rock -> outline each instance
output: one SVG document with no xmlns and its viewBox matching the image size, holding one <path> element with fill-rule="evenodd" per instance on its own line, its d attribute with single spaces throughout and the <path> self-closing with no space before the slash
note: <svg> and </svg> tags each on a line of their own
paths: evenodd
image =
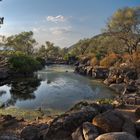
<svg viewBox="0 0 140 140">
<path fill-rule="evenodd" d="M 136 130 L 135 125 L 129 118 L 125 118 L 125 119 L 122 129 L 123 132 L 127 132 L 131 134 L 132 135 L 136 136 Z"/>
<path fill-rule="evenodd" d="M 135 115 L 138 117 L 140 117 L 140 107 L 138 107 L 135 111 Z"/>
<path fill-rule="evenodd" d="M 98 112 L 102 112 L 102 108 L 101 105 L 98 104 L 94 102 L 93 103 L 89 103 L 85 101 L 82 101 L 78 103 L 73 106 L 68 112 L 69 113 L 78 111 L 83 110 L 89 109 L 92 110 L 93 108 L 93 112 L 95 110 Z"/>
<path fill-rule="evenodd" d="M 115 107 L 111 104 L 102 104 L 100 105 L 101 107 L 101 111 L 102 113 L 107 111 L 115 109 L 113 108 Z"/>
<path fill-rule="evenodd" d="M 129 119 L 123 116 L 123 115 L 116 111 L 112 110 L 113 111 L 108 111 L 104 113 L 97 115 L 93 120 L 93 124 L 99 128 L 101 133 L 117 132 L 121 132 L 121 131 L 130 133 L 131 134 L 135 136 L 136 135 L 136 131 L 134 123 Z"/>
<path fill-rule="evenodd" d="M 101 135 L 94 140 L 139 140 L 137 138 L 130 134 L 126 132 L 112 132 L 114 133 L 109 133 Z"/>
<path fill-rule="evenodd" d="M 21 133 L 21 138 L 25 140 L 39 140 L 39 129 L 37 127 L 33 126 L 28 126 L 24 128 Z"/>
<path fill-rule="evenodd" d="M 2 71 L 4 70 L 1 71 L 0 69 L 0 79 L 7 79 L 8 77 L 9 76 L 7 71 Z"/>
<path fill-rule="evenodd" d="M 81 65 L 83 66 L 79 65 L 81 66 L 76 66 L 75 68 L 75 72 L 81 74 L 82 75 L 86 75 L 87 73 L 87 69 L 85 69 L 85 66 Z"/>
<path fill-rule="evenodd" d="M 98 115 L 93 119 L 92 123 L 100 129 L 101 133 L 117 132 L 121 132 L 122 130 L 123 125 L 124 121 L 124 117 L 119 113 L 116 111 L 108 111 L 106 112 Z"/>
<path fill-rule="evenodd" d="M 82 128 L 83 127 L 78 127 L 80 128 L 77 128 L 75 132 L 72 133 L 72 140 L 85 140 L 83 135 Z"/>
<path fill-rule="evenodd" d="M 14 136 L 2 135 L 4 136 L 0 136 L 0 140 L 21 140 L 21 139 Z"/>
<path fill-rule="evenodd" d="M 97 128 L 92 124 L 88 122 L 84 122 L 86 123 L 83 123 L 83 132 L 84 140 L 93 140 L 100 135 L 99 134 L 99 133 Z"/>
<path fill-rule="evenodd" d="M 47 80 L 47 84 L 50 84 L 51 82 L 51 80 Z"/>
<path fill-rule="evenodd" d="M 114 77 L 108 77 L 108 78 L 104 80 L 104 84 L 108 85 L 116 83 L 116 78 Z"/>
<path fill-rule="evenodd" d="M 132 92 L 136 92 L 137 90 L 137 86 L 135 85 L 135 81 L 130 81 L 127 87 L 127 90 L 130 94 Z"/>
<path fill-rule="evenodd" d="M 116 83 L 119 84 L 124 82 L 124 78 L 122 77 L 120 77 L 116 79 Z"/>
<path fill-rule="evenodd" d="M 90 66 L 88 66 L 87 69 L 87 74 L 88 76 L 92 76 L 92 69 L 94 69 Z"/>
<path fill-rule="evenodd" d="M 77 128 L 75 132 L 72 133 L 72 139 L 75 140 L 94 140 L 99 134 L 98 130 L 97 129 L 94 125 L 89 122 L 85 122 L 84 124 L 83 122 L 83 125 Z"/>
<path fill-rule="evenodd" d="M 129 79 L 136 80 L 138 77 L 138 75 L 136 71 L 134 70 L 132 70 L 128 69 L 130 70 L 126 73 L 126 77 Z"/>
<path fill-rule="evenodd" d="M 109 71 L 107 68 L 103 68 L 99 67 L 100 68 L 94 68 L 92 71 L 93 74 L 91 75 L 95 75 L 93 76 L 97 79 L 104 79 L 108 77 Z"/>
<path fill-rule="evenodd" d="M 138 120 L 135 124 L 136 132 L 136 134 L 139 138 L 140 136 L 140 120 Z"/>
<path fill-rule="evenodd" d="M 46 140 L 47 138 L 51 140 L 57 140 L 55 139 L 62 140 L 69 139 L 71 138 L 71 134 L 80 126 L 85 122 L 91 122 L 94 117 L 99 113 L 96 109 L 90 107 L 86 107 L 81 110 L 74 111 L 74 110 L 71 111 L 58 117 L 55 119 L 53 121 L 50 125 L 46 134 L 45 136 Z"/>
<path fill-rule="evenodd" d="M 5 128 L 10 126 L 11 125 L 16 124 L 14 123 L 18 123 L 18 120 L 14 117 L 13 117 L 10 115 L 1 115 L 0 117 L 0 121 L 1 127 Z"/>
<path fill-rule="evenodd" d="M 125 89 L 125 84 L 123 83 L 121 84 L 111 84 L 109 87 L 114 90 L 118 93 L 123 93 Z"/>
</svg>

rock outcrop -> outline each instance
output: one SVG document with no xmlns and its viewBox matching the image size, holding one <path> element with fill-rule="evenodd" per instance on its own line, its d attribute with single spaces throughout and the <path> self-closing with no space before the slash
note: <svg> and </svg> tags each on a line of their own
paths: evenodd
<svg viewBox="0 0 140 140">
<path fill-rule="evenodd" d="M 139 140 L 137 138 L 130 134 L 125 132 L 112 132 L 114 133 L 109 133 L 101 135 L 94 140 Z"/>
</svg>

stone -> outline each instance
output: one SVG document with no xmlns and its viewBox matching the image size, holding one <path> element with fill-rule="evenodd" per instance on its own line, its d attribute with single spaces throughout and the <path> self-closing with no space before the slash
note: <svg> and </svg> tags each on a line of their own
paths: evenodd
<svg viewBox="0 0 140 140">
<path fill-rule="evenodd" d="M 39 129 L 37 127 L 33 126 L 28 126 L 24 128 L 21 133 L 21 138 L 25 140 L 39 140 Z"/>
<path fill-rule="evenodd" d="M 140 117 L 140 107 L 138 107 L 135 111 L 135 115 L 138 117 Z"/>
<path fill-rule="evenodd" d="M 100 114 L 95 117 L 92 122 L 93 124 L 94 125 L 98 127 L 99 128 L 101 133 L 117 132 L 121 132 L 122 130 L 123 125 L 124 121 L 124 117 L 119 113 L 116 111 L 107 111 L 107 112 Z"/>
<path fill-rule="evenodd" d="M 131 134 L 132 135 L 136 136 L 136 131 L 135 124 L 129 119 L 131 118 L 125 118 L 125 119 L 122 129 L 123 132 L 127 132 Z"/>
<path fill-rule="evenodd" d="M 14 136 L 4 135 L 2 136 L 0 136 L 0 140 L 21 140 L 21 139 Z"/>
<path fill-rule="evenodd" d="M 83 125 L 77 128 L 75 132 L 72 133 L 72 139 L 75 140 L 94 140 L 97 136 L 98 138 L 99 134 L 98 130 L 93 124 L 89 122 L 85 122 L 84 124 L 83 122 Z"/>
<path fill-rule="evenodd" d="M 140 136 L 140 120 L 136 121 L 135 126 L 136 130 L 136 134 L 139 138 Z"/>
<path fill-rule="evenodd" d="M 72 133 L 80 126 L 85 122 L 91 122 L 92 120 L 99 112 L 95 109 L 91 107 L 86 107 L 81 110 L 75 110 L 77 111 L 72 110 L 60 116 L 53 120 L 53 122 L 51 123 L 45 136 L 46 139 L 50 139 L 53 140 L 58 139 L 63 140 L 71 138 Z"/>
<path fill-rule="evenodd" d="M 138 75 L 136 71 L 134 70 L 130 70 L 126 73 L 126 77 L 129 79 L 136 80 L 138 77 Z"/>
<path fill-rule="evenodd" d="M 130 134 L 126 132 L 112 132 L 114 133 L 109 133 L 103 134 L 96 138 L 95 140 L 139 140 L 137 138 Z"/>
<path fill-rule="evenodd" d="M 85 122 L 84 124 L 83 122 L 83 132 L 84 140 L 94 140 L 97 136 L 98 138 L 99 134 L 98 130 L 93 124 L 89 122 Z"/>
<path fill-rule="evenodd" d="M 77 128 L 75 132 L 72 133 L 72 140 L 85 140 L 83 135 L 82 128 L 83 127 L 78 127 L 80 128 Z"/>
<path fill-rule="evenodd" d="M 125 84 L 123 83 L 119 84 L 111 84 L 109 87 L 118 93 L 123 93 L 125 89 Z"/>
</svg>

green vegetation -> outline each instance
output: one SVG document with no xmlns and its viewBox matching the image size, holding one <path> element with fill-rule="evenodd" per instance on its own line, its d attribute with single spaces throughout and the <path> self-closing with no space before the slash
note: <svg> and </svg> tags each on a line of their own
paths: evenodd
<svg viewBox="0 0 140 140">
<path fill-rule="evenodd" d="M 138 68 L 138 59 L 140 56 L 140 8 L 130 8 L 126 7 L 128 8 L 123 8 L 116 11 L 113 15 L 108 21 L 104 30 L 104 33 L 101 34 L 89 39 L 85 39 L 81 40 L 80 41 L 69 48 L 69 53 L 74 55 L 78 57 L 81 62 L 86 63 L 82 61 L 84 61 L 89 62 L 92 66 L 96 66 L 96 65 L 100 66 L 109 67 L 115 65 L 119 63 L 125 63 L 129 62 L 129 64 L 134 66 Z"/>
<path fill-rule="evenodd" d="M 0 44 L 3 48 L 1 50 L 0 54 L 10 57 L 10 64 L 12 68 L 18 70 L 16 71 L 25 72 L 23 71 L 32 72 L 38 69 L 42 65 L 44 66 L 46 61 L 49 60 L 53 61 L 58 60 L 64 60 L 74 64 L 78 60 L 85 64 L 87 63 L 93 66 L 99 66 L 108 67 L 116 65 L 119 63 L 125 63 L 129 62 L 131 66 L 132 65 L 136 67 L 136 69 L 140 69 L 139 65 L 140 49 L 140 8 L 131 8 L 128 7 L 117 10 L 108 21 L 105 28 L 103 33 L 98 35 L 91 38 L 81 40 L 72 46 L 68 48 L 62 48 L 55 46 L 53 42 L 46 41 L 45 45 L 41 45 L 40 47 L 36 47 L 37 43 L 33 36 L 33 31 L 27 32 L 23 32 L 19 34 L 10 36 L 11 37 L 5 37 L 1 40 Z M 18 53 L 25 54 L 20 56 L 13 56 Z"/>
<path fill-rule="evenodd" d="M 30 73 L 31 73 L 37 70 L 42 68 L 41 63 L 35 59 L 29 56 L 22 54 L 18 55 L 15 55 L 10 57 L 9 61 L 10 65 L 10 70 L 11 68 L 14 72 L 27 74 Z"/>
</svg>

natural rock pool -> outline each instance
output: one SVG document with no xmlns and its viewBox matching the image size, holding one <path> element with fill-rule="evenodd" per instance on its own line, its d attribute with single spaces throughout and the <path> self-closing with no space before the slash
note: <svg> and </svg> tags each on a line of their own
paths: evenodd
<svg viewBox="0 0 140 140">
<path fill-rule="evenodd" d="M 51 110 L 62 111 L 66 111 L 76 103 L 82 100 L 93 100 L 103 98 L 111 98 L 115 96 L 115 93 L 100 82 L 77 74 L 73 73 L 74 70 L 72 66 L 60 65 L 54 65 L 50 66 L 46 66 L 43 70 L 39 71 L 36 73 L 36 77 L 32 78 L 19 78 L 13 79 L 5 84 L 0 86 L 0 102 L 2 103 L 6 103 L 6 105 L 11 106 L 17 107 L 21 109 L 36 109 L 40 107 L 43 109 L 50 111 Z"/>
</svg>

